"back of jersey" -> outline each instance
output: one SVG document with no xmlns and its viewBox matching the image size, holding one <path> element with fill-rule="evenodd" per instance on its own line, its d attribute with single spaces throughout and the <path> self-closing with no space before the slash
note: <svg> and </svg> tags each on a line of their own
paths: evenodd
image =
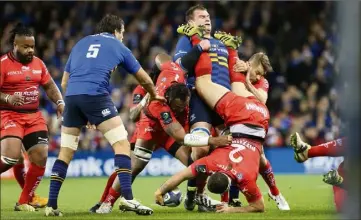
<svg viewBox="0 0 361 220">
<path fill-rule="evenodd" d="M 115 70 L 118 65 L 121 65 L 127 71 L 133 74 L 139 71 L 140 67 L 139 63 L 134 57 L 129 49 L 123 45 L 120 41 L 116 39 L 114 35 L 107 33 L 100 33 L 102 34 L 90 35 L 80 40 L 73 48 L 64 70 L 69 73 L 68 86 L 66 92 L 66 96 L 79 95 L 100 95 L 109 94 L 108 88 L 111 73 Z"/>
</svg>

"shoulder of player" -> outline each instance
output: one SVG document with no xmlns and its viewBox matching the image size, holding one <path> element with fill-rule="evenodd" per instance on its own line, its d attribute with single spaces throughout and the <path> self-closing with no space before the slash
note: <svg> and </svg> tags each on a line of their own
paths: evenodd
<svg viewBox="0 0 361 220">
<path fill-rule="evenodd" d="M 9 60 L 9 58 L 7 54 L 3 54 L 5 55 L 0 56 L 0 62 L 3 63 L 7 60 Z"/>
</svg>

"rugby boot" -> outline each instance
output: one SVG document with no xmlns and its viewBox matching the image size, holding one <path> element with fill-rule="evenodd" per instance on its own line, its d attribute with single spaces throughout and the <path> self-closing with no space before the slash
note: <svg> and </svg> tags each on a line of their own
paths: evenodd
<svg viewBox="0 0 361 220">
<path fill-rule="evenodd" d="M 290 143 L 294 150 L 294 157 L 297 162 L 301 163 L 307 160 L 308 158 L 308 152 L 311 147 L 311 146 L 303 141 L 298 133 L 297 132 L 293 134 L 292 133 Z"/>
<path fill-rule="evenodd" d="M 226 32 L 216 31 L 214 35 L 215 38 L 218 39 L 224 43 L 225 45 L 226 46 L 236 50 L 237 49 L 238 49 L 242 42 L 243 41 L 241 37 L 239 36 L 234 36 L 230 34 L 224 33 Z"/>
</svg>

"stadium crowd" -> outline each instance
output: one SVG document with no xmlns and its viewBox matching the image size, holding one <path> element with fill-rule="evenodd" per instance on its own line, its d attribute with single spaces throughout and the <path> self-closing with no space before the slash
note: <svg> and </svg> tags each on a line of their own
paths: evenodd
<svg viewBox="0 0 361 220">
<path fill-rule="evenodd" d="M 301 132 L 307 141 L 314 145 L 337 138 L 339 134 L 339 119 L 337 115 L 337 92 L 333 83 L 339 75 L 335 53 L 337 27 L 332 21 L 334 2 L 230 2 L 208 2 L 204 4 L 211 15 L 213 30 L 221 30 L 244 37 L 243 44 L 239 49 L 239 56 L 245 60 L 258 51 L 265 51 L 270 57 L 275 71 L 266 77 L 271 85 L 267 105 L 271 113 L 271 121 L 266 143 L 266 147 L 281 147 L 289 144 L 289 135 L 296 131 Z M 1 50 L 1 55 L 11 48 L 8 42 L 10 29 L 19 21 L 34 28 L 36 39 L 36 53 L 45 63 L 59 87 L 64 67 L 73 45 L 82 37 L 93 33 L 96 22 L 106 13 L 114 13 L 119 15 L 126 21 L 124 42 L 132 51 L 143 67 L 149 71 L 152 66 L 155 55 L 160 52 L 173 53 L 178 36 L 175 29 L 184 22 L 184 11 L 196 2 L 141 2 L 137 1 L 123 2 L 46 2 L 1 2 Z M 132 100 L 131 94 L 136 82 L 133 77 L 118 69 L 119 74 L 113 74 L 112 83 L 112 98 L 117 107 L 130 136 L 135 125 L 128 119 L 129 105 Z M 51 137 L 50 150 L 58 150 L 60 140 L 60 124 L 56 117 L 55 106 L 44 97 L 41 101 L 43 113 L 47 120 Z M 90 130 L 84 130 L 79 148 L 86 151 L 111 150 L 106 140 L 97 132 Z M 127 78 L 122 85 L 121 78 Z"/>
</svg>

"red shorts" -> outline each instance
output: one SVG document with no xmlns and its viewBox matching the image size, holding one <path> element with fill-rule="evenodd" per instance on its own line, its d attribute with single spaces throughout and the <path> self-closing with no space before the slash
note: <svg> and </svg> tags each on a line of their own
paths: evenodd
<svg viewBox="0 0 361 220">
<path fill-rule="evenodd" d="M 147 141 L 153 141 L 156 145 L 156 146 L 154 150 L 160 149 L 158 148 L 163 148 L 172 155 L 175 156 L 176 151 L 179 149 L 180 145 L 171 137 L 164 131 L 162 127 L 152 120 L 148 118 L 142 118 L 139 122 L 139 126 L 137 126 L 137 132 L 136 130 L 137 135 L 136 139 L 141 139 Z"/>
<path fill-rule="evenodd" d="M 134 130 L 130 140 L 130 143 L 133 144 L 136 142 L 137 136 L 137 127 L 139 126 L 136 126 L 136 128 Z"/>
<path fill-rule="evenodd" d="M 227 92 L 217 103 L 214 109 L 225 122 L 226 125 L 243 124 L 251 124 L 259 127 L 268 128 L 269 116 L 269 112 L 266 106 L 254 97 L 247 97 L 247 98 L 237 95 L 232 92 Z M 248 104 L 252 108 L 247 109 Z"/>
<path fill-rule="evenodd" d="M 27 135 L 35 132 L 42 131 L 48 131 L 47 124 L 40 111 L 33 113 L 20 113 L 12 111 L 8 111 L 4 110 L 6 111 L 1 111 L 1 115 L 0 122 L 1 123 L 0 138 L 1 139 L 5 137 L 17 137 L 23 139 Z"/>
</svg>

